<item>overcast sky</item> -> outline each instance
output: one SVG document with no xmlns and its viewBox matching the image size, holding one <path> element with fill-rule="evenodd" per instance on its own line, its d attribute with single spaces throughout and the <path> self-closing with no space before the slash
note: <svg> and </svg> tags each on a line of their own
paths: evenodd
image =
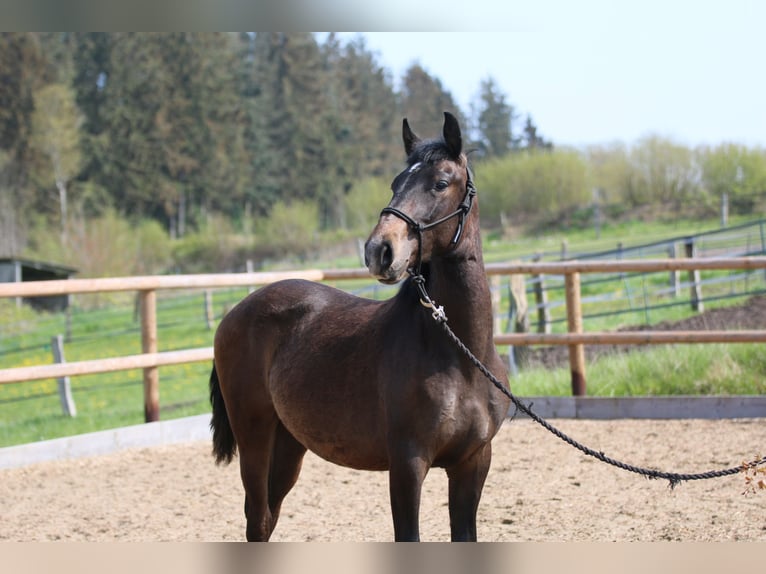
<svg viewBox="0 0 766 574">
<path fill-rule="evenodd" d="M 465 111 L 476 96 L 481 79 L 492 76 L 520 114 L 531 113 L 542 134 L 559 145 L 578 145 L 621 141 L 629 144 L 648 134 L 659 134 L 690 146 L 731 142 L 766 148 L 766 1 L 728 0 L 720 2 L 701 0 L 646 0 L 639 2 L 592 0 L 548 0 L 512 4 L 501 11 L 503 32 L 364 32 L 368 46 L 397 80 L 413 62 L 418 62 L 432 75 L 438 77 Z"/>
</svg>

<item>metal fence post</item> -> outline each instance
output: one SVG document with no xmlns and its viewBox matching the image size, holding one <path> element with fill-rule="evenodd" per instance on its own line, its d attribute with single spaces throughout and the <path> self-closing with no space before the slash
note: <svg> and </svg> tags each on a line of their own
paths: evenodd
<svg viewBox="0 0 766 574">
<path fill-rule="evenodd" d="M 550 311 L 548 307 L 547 293 L 545 287 L 543 274 L 536 274 L 532 276 L 535 295 L 535 300 L 538 311 L 538 321 L 537 332 L 546 334 L 550 332 Z M 541 255 L 537 254 L 533 259 L 533 263 L 541 260 Z"/>
<path fill-rule="evenodd" d="M 692 310 L 702 313 L 704 310 L 704 304 L 702 298 L 700 271 L 697 269 L 689 271 L 690 290 L 691 304 Z M 697 249 L 695 241 L 693 237 L 688 237 L 685 242 L 685 247 L 686 257 L 691 259 L 697 257 Z"/>
</svg>

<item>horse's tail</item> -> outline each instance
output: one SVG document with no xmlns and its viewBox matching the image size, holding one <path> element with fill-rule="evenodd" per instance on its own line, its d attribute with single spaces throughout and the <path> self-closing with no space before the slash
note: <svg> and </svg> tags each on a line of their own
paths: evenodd
<svg viewBox="0 0 766 574">
<path fill-rule="evenodd" d="M 237 443 L 231 428 L 228 415 L 221 391 L 218 377 L 216 369 L 214 364 L 210 377 L 209 387 L 210 389 L 210 401 L 212 408 L 212 417 L 210 425 L 213 432 L 213 455 L 215 456 L 216 464 L 226 464 L 230 463 L 237 449 Z"/>
</svg>

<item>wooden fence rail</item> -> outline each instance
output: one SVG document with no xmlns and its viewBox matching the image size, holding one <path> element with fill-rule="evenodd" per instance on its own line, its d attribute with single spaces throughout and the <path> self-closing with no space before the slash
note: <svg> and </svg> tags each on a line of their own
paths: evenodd
<svg viewBox="0 0 766 574">
<path fill-rule="evenodd" d="M 57 364 L 0 369 L 0 384 L 141 368 L 144 372 L 145 418 L 147 422 L 159 420 L 159 366 L 212 360 L 212 347 L 166 352 L 157 352 L 156 291 L 172 289 L 202 289 L 262 285 L 289 278 L 299 278 L 315 281 L 340 281 L 370 277 L 366 268 L 340 270 L 313 270 L 282 272 L 252 272 L 244 273 L 59 280 L 0 284 L 0 297 L 28 297 L 97 292 L 136 291 L 140 294 L 142 354 Z M 591 273 L 766 269 L 766 256 L 752 257 L 684 259 L 663 259 L 513 263 L 494 263 L 486 265 L 488 275 L 564 275 L 567 294 L 568 334 L 537 333 L 495 334 L 495 342 L 499 345 L 524 345 L 547 344 L 568 345 L 573 376 L 573 394 L 585 395 L 586 385 L 583 344 L 637 344 L 747 342 L 766 342 L 766 331 L 715 331 L 693 332 L 642 331 L 632 332 L 582 332 L 582 314 L 580 302 L 580 273 Z"/>
</svg>

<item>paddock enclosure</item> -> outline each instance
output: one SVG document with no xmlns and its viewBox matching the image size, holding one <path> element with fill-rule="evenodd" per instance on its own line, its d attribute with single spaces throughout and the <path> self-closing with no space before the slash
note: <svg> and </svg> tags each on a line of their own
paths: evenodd
<svg viewBox="0 0 766 574">
<path fill-rule="evenodd" d="M 493 461 L 478 513 L 478 537 L 483 541 L 766 541 L 766 492 L 745 495 L 744 475 L 681 484 L 671 491 L 666 482 L 650 480 L 605 465 L 580 454 L 530 420 L 507 420 L 493 443 Z M 97 457 L 44 463 L 0 471 L 0 541 L 238 541 L 244 538 L 243 492 L 237 464 L 215 467 L 208 441 L 127 451 Z M 692 472 L 732 466 L 763 453 L 766 435 L 765 419 L 715 420 L 625 420 L 603 421 L 558 419 L 554 422 L 564 431 L 607 454 L 634 463 L 673 471 Z M 353 471 L 325 462 L 308 453 L 299 482 L 284 501 L 282 516 L 271 540 L 278 541 L 389 541 L 393 539 L 386 473 Z M 420 533 L 427 542 L 449 540 L 445 473 L 434 468 L 424 484 Z"/>
</svg>

